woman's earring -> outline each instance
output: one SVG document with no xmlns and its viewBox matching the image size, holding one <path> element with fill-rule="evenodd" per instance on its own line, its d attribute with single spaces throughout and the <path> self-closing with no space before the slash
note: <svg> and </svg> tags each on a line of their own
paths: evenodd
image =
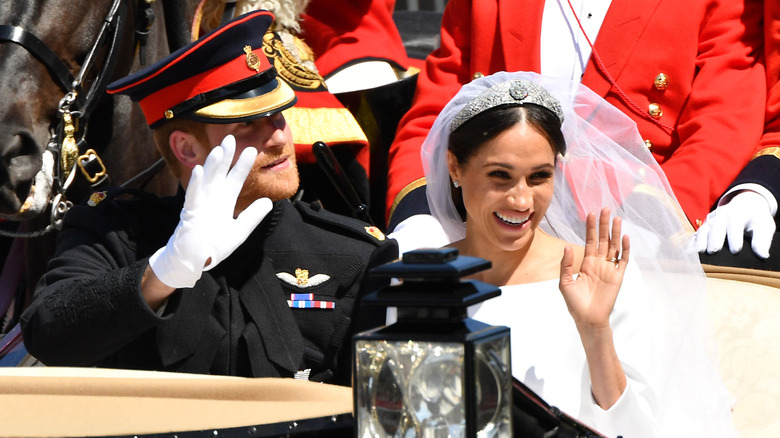
<svg viewBox="0 0 780 438">
<path fill-rule="evenodd" d="M 453 181 L 453 184 L 455 188 L 459 188 L 460 186 L 459 182 L 456 180 L 457 181 Z"/>
</svg>

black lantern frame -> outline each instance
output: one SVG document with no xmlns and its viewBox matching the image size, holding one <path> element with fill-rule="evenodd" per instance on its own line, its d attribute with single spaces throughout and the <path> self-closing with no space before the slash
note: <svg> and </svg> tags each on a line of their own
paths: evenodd
<svg viewBox="0 0 780 438">
<path fill-rule="evenodd" d="M 458 255 L 455 249 L 419 250 L 406 253 L 401 261 L 380 266 L 370 271 L 368 275 L 396 279 L 398 284 L 375 291 L 364 298 L 363 305 L 397 307 L 398 317 L 394 324 L 357 334 L 353 338 L 354 399 L 357 437 L 372 429 L 370 435 L 377 436 L 374 429 L 380 428 L 379 435 L 392 436 L 401 428 L 415 427 L 417 436 L 427 435 L 443 425 L 433 420 L 433 411 L 444 412 L 457 396 L 457 381 L 448 387 L 443 382 L 448 379 L 461 379 L 459 404 L 465 424 L 462 431 L 465 437 L 490 436 L 511 436 L 511 375 L 509 333 L 508 327 L 496 327 L 468 318 L 467 307 L 501 294 L 500 288 L 475 280 L 461 280 L 465 276 L 489 268 L 492 263 L 483 259 Z M 430 418 L 419 418 L 413 413 L 421 397 L 409 393 L 413 387 L 423 393 L 430 386 L 452 394 L 452 400 L 435 400 L 435 405 L 427 404 L 423 411 L 432 413 Z M 426 374 L 423 367 L 416 372 L 425 375 L 425 382 L 411 382 L 418 374 L 411 374 L 410 383 L 403 378 L 403 373 L 412 373 L 411 366 L 430 367 L 434 372 Z M 460 359 L 460 376 L 457 369 L 457 360 L 449 364 L 441 357 L 450 354 L 450 360 Z M 449 430 L 440 429 L 433 436 L 453 436 Z M 405 353 L 421 362 L 416 364 L 402 358 Z M 370 403 L 371 415 L 366 412 Z M 418 429 L 427 428 L 424 434 Z"/>
</svg>

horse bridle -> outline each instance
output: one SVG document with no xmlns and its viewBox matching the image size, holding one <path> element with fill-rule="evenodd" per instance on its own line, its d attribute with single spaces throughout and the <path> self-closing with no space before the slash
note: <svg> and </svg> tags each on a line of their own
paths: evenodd
<svg viewBox="0 0 780 438">
<path fill-rule="evenodd" d="M 58 106 L 58 122 L 54 123 L 46 150 L 52 154 L 55 161 L 52 189 L 50 223 L 42 230 L 27 232 L 9 232 L 0 230 L 0 235 L 25 238 L 38 237 L 61 227 L 64 215 L 73 204 L 66 198 L 65 193 L 75 177 L 76 166 L 92 185 L 96 186 L 109 178 L 106 169 L 97 153 L 92 149 L 87 149 L 82 155 L 78 152 L 86 148 L 86 135 L 88 119 L 106 88 L 116 64 L 121 40 L 134 0 L 114 0 L 95 41 L 78 74 L 74 77 L 61 59 L 43 42 L 32 33 L 20 27 L 0 24 L 0 42 L 10 42 L 20 45 L 46 67 L 51 77 L 65 93 Z M 135 42 L 138 49 L 141 64 L 145 64 L 144 47 L 154 20 L 154 13 L 152 7 L 156 0 L 140 0 L 143 4 L 133 12 L 140 11 L 140 17 L 136 18 Z M 109 48 L 103 64 L 86 92 L 82 87 L 84 80 L 94 67 L 98 53 L 105 47 Z"/>
</svg>

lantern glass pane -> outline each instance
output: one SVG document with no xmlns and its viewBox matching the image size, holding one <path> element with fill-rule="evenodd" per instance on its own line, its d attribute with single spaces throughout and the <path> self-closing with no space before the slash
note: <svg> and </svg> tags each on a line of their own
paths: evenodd
<svg viewBox="0 0 780 438">
<path fill-rule="evenodd" d="M 476 407 L 478 438 L 494 437 L 511 437 L 511 377 L 509 335 L 495 338 L 484 342 L 475 344 L 474 369 L 476 384 Z"/>
<path fill-rule="evenodd" d="M 356 350 L 357 370 L 355 378 L 359 437 L 463 437 L 465 433 L 464 364 L 464 344 L 452 343 L 415 341 L 357 340 L 355 346 Z"/>
</svg>

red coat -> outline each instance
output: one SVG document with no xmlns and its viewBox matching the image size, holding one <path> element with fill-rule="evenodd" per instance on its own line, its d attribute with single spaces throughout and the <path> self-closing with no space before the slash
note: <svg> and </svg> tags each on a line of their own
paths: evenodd
<svg viewBox="0 0 780 438">
<path fill-rule="evenodd" d="M 391 16 L 396 0 L 311 0 L 301 18 L 301 37 L 304 42 L 298 41 L 299 56 L 305 59 L 313 57 L 317 72 L 311 72 L 307 68 L 296 65 L 294 71 L 305 70 L 306 81 L 287 81 L 295 91 L 298 99 L 296 105 L 283 113 L 292 128 L 297 160 L 301 163 L 314 164 L 316 160 L 312 152 L 312 144 L 317 141 L 323 141 L 332 146 L 340 145 L 349 147 L 368 175 L 370 164 L 368 140 L 362 128 L 347 108 L 324 87 L 323 78 L 343 68 L 358 62 L 368 60 L 384 60 L 401 70 L 407 69 L 410 64 L 399 32 Z M 203 10 L 206 0 L 201 0 L 194 15 L 193 24 L 193 37 L 197 37 L 200 33 Z M 273 58 L 278 60 L 286 57 L 273 50 Z M 275 64 L 278 71 L 283 69 L 282 64 Z"/>
<path fill-rule="evenodd" d="M 765 132 L 757 150 L 773 147 L 780 147 L 780 2 L 773 0 L 765 0 L 764 28 L 765 34 L 765 53 L 768 93 Z"/>
<path fill-rule="evenodd" d="M 400 34 L 393 20 L 392 14 L 396 0 L 312 0 L 307 7 L 302 19 L 302 37 L 312 49 L 316 57 L 316 64 L 320 74 L 326 78 L 333 73 L 358 61 L 373 60 L 387 61 L 399 69 L 406 70 L 409 66 L 409 60 Z"/>
<path fill-rule="evenodd" d="M 780 2 L 773 0 L 765 0 L 764 28 L 765 44 L 764 50 L 768 93 L 766 107 L 766 119 L 764 133 L 756 148 L 756 152 L 753 158 L 746 166 L 732 184 L 734 186 L 745 183 L 756 183 L 768 189 L 774 196 L 776 200 L 780 201 Z M 780 215 L 776 214 L 775 221 L 780 220 Z"/>
<path fill-rule="evenodd" d="M 312 50 L 318 73 L 324 78 L 344 68 L 361 61 L 374 60 L 388 61 L 401 71 L 409 68 L 409 61 L 399 32 L 392 18 L 395 0 L 311 0 L 301 18 L 301 37 Z M 297 158 L 304 163 L 315 163 L 311 148 L 314 141 L 321 140 L 331 145 L 349 145 L 354 151 L 357 159 L 368 175 L 370 167 L 370 150 L 367 137 L 354 117 L 335 96 L 323 89 L 315 91 L 296 89 L 299 102 L 285 113 L 294 130 Z"/>
<path fill-rule="evenodd" d="M 607 70 L 638 110 L 623 100 L 590 57 L 582 82 L 632 117 L 667 176 L 691 223 L 704 219 L 711 207 L 752 155 L 762 131 L 766 88 L 763 66 L 755 62 L 761 46 L 761 2 L 752 0 L 613 0 L 595 43 L 595 48 Z M 422 143 L 438 112 L 463 84 L 471 80 L 475 73 L 488 74 L 499 71 L 540 70 L 540 33 L 544 1 L 524 1 L 521 8 L 515 1 L 450 0 L 444 13 L 441 32 L 441 47 L 430 55 L 418 79 L 417 92 L 412 108 L 401 121 L 395 141 L 391 148 L 387 198 L 389 211 L 423 175 L 419 152 Z M 656 121 L 671 128 L 671 133 L 654 122 L 647 112 L 651 103 L 659 104 L 663 113 Z M 654 87 L 654 80 L 661 72 L 668 76 L 668 88 L 662 90 Z"/>
</svg>

